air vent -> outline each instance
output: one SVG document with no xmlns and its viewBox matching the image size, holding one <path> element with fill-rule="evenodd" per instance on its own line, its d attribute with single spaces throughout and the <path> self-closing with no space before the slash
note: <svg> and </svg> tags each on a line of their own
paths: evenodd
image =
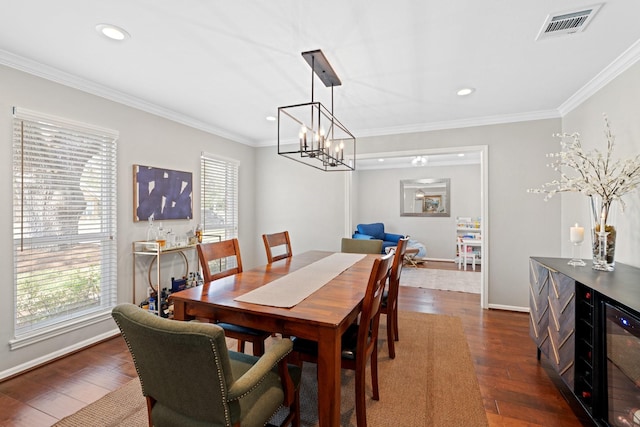
<svg viewBox="0 0 640 427">
<path fill-rule="evenodd" d="M 539 40 L 557 36 L 571 34 L 584 31 L 602 5 L 601 3 L 596 5 L 590 6 L 571 11 L 556 13 L 548 16 L 539 33 L 535 40 Z"/>
</svg>

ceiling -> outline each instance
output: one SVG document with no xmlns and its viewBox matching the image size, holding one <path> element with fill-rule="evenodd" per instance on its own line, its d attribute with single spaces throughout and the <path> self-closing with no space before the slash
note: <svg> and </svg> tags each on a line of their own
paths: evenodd
<svg viewBox="0 0 640 427">
<path fill-rule="evenodd" d="M 535 40 L 548 15 L 586 7 L 593 3 L 575 0 L 500 1 L 496 0 L 421 1 L 257 0 L 230 1 L 120 0 L 105 1 L 67 0 L 22 0 L 3 3 L 0 19 L 0 63 L 111 99 L 253 146 L 275 145 L 278 125 L 264 118 L 277 115 L 277 107 L 311 101 L 311 70 L 300 52 L 321 48 L 343 84 L 334 89 L 334 114 L 357 137 L 392 134 L 562 116 L 592 91 L 640 58 L 639 0 L 609 0 L 581 32 Z M 103 38 L 94 28 L 102 22 L 122 26 L 132 37 L 120 43 Z M 315 100 L 331 108 L 330 91 L 316 79 Z M 476 88 L 470 96 L 460 97 L 455 94 L 462 87 Z"/>
</svg>

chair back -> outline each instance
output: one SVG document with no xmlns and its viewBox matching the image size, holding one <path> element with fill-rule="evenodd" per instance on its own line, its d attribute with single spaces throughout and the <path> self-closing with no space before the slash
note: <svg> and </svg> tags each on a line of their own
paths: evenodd
<svg viewBox="0 0 640 427">
<path fill-rule="evenodd" d="M 380 254 L 382 251 L 382 247 L 383 241 L 376 239 L 360 239 L 342 238 L 341 245 L 341 252 L 348 253 L 376 254 Z"/>
<path fill-rule="evenodd" d="M 267 234 L 262 235 L 268 261 L 269 264 L 275 261 L 288 258 L 292 256 L 292 252 L 289 234 L 287 230 L 279 233 Z M 283 247 L 284 252 L 274 254 L 273 248 L 278 248 Z"/>
<path fill-rule="evenodd" d="M 199 421 L 204 425 L 228 425 L 229 413 L 239 412 L 238 402 L 227 403 L 225 397 L 227 391 L 234 381 L 223 330 L 218 325 L 203 323 L 174 321 L 154 315 L 132 304 L 117 305 L 112 311 L 112 315 L 121 331 L 134 360 L 136 370 L 140 379 L 143 394 L 147 399 L 151 419 L 157 415 L 157 419 L 172 418 L 177 421 Z"/>
<path fill-rule="evenodd" d="M 241 256 L 238 240 L 234 238 L 232 239 L 219 242 L 205 243 L 198 244 L 197 248 L 199 259 L 203 272 L 203 280 L 207 282 L 239 273 L 243 271 Z M 212 271 L 210 263 L 214 261 L 219 261 L 218 269 Z M 228 268 L 228 264 L 233 264 L 233 257 L 235 257 L 235 267 Z"/>
<path fill-rule="evenodd" d="M 384 289 L 394 255 L 393 250 L 390 253 L 375 260 L 371 272 L 363 301 L 357 340 L 357 353 L 359 358 L 364 362 L 377 348 L 377 341 L 379 325 L 381 303 Z"/>
<path fill-rule="evenodd" d="M 409 238 L 406 237 L 399 240 L 396 249 L 394 258 L 389 277 L 389 285 L 387 301 L 387 310 L 391 312 L 396 309 L 398 297 L 400 280 L 403 264 Z"/>
</svg>

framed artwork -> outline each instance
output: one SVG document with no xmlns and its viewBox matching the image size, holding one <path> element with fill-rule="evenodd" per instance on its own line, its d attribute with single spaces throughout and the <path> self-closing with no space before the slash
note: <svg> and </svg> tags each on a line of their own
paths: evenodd
<svg viewBox="0 0 640 427">
<path fill-rule="evenodd" d="M 450 217 L 450 178 L 425 178 L 423 179 L 400 180 L 400 216 L 427 217 Z"/>
<path fill-rule="evenodd" d="M 425 195 L 423 199 L 423 212 L 428 213 L 435 213 L 440 212 L 442 203 L 442 195 Z"/>
<path fill-rule="evenodd" d="M 133 164 L 133 187 L 134 209 L 133 214 L 134 222 L 147 221 L 152 215 L 154 220 L 193 219 L 193 206 L 192 202 L 193 180 L 191 172 L 180 171 Z"/>
</svg>

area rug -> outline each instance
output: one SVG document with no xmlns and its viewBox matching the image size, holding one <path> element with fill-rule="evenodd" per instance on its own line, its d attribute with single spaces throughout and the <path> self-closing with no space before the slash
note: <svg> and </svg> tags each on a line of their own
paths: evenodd
<svg viewBox="0 0 640 427">
<path fill-rule="evenodd" d="M 374 427 L 385 427 L 395 425 L 406 427 L 457 426 L 475 427 L 488 425 L 476 376 L 460 318 L 450 316 L 408 312 L 399 312 L 400 341 L 396 342 L 396 359 L 390 359 L 388 355 L 385 329 L 386 325 L 381 324 L 379 359 L 379 379 L 380 401 L 371 400 L 370 370 L 367 375 L 367 413 L 368 425 Z M 55 426 L 62 427 L 91 426 L 127 427 L 147 426 L 146 407 L 137 379 L 61 421 Z M 317 385 L 315 364 L 305 363 L 301 388 L 301 415 L 303 427 L 317 427 Z M 341 425 L 347 427 L 356 427 L 356 418 L 354 400 L 354 372 L 343 370 L 342 378 Z M 277 422 L 280 413 L 271 422 Z"/>
<path fill-rule="evenodd" d="M 481 287 L 481 272 L 457 270 L 449 270 L 422 268 L 403 268 L 401 275 L 400 286 L 406 286 L 433 289 L 462 292 L 479 294 Z"/>
</svg>

